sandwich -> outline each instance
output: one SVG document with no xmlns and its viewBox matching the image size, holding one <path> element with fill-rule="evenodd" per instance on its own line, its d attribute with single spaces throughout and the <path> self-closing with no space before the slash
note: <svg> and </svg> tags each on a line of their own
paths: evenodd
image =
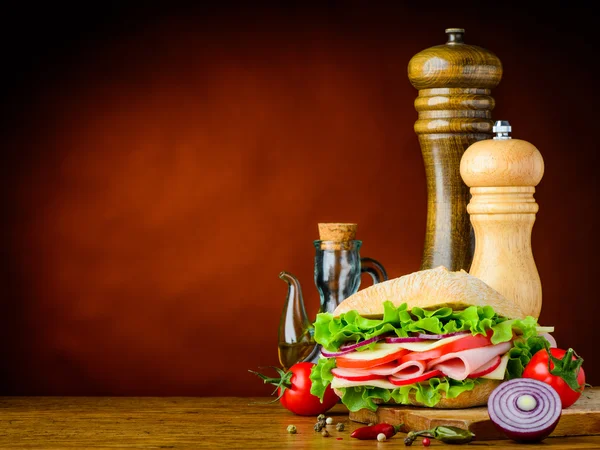
<svg viewBox="0 0 600 450">
<path fill-rule="evenodd" d="M 412 405 L 435 408 L 463 408 L 485 405 L 490 394 L 502 381 L 521 377 L 524 367 L 538 350 L 557 345 L 551 335 L 553 328 L 539 326 L 536 318 L 524 315 L 520 308 L 479 279 L 463 271 L 453 272 L 441 267 L 417 272 L 371 286 L 354 294 L 339 304 L 333 313 L 317 314 L 314 338 L 321 346 L 321 355 L 310 376 L 312 383 L 311 393 L 322 398 L 329 384 L 351 412 L 366 409 L 374 411 L 382 404 Z"/>
</svg>

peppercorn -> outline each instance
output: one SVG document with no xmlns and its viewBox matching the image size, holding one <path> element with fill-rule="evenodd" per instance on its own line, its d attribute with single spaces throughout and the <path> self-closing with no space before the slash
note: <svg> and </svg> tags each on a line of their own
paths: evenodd
<svg viewBox="0 0 600 450">
<path fill-rule="evenodd" d="M 331 417 L 327 417 L 326 422 L 327 425 L 329 425 L 333 423 L 333 418 Z"/>
<path fill-rule="evenodd" d="M 328 431 L 325 429 L 323 429 L 321 433 L 323 437 L 328 437 L 330 436 Z"/>
<path fill-rule="evenodd" d="M 323 428 L 324 427 L 323 422 L 319 421 L 314 425 L 314 431 L 318 432 L 322 432 L 321 431 Z"/>
<path fill-rule="evenodd" d="M 430 446 L 430 439 L 428 437 L 424 437 L 422 440 L 422 444 L 425 448 L 426 447 Z"/>
<path fill-rule="evenodd" d="M 385 434 L 383 433 L 379 433 L 377 436 L 377 440 L 380 442 L 385 441 L 387 438 Z"/>
<path fill-rule="evenodd" d="M 295 425 L 291 424 L 287 426 L 287 432 L 290 434 L 295 434 L 297 433 L 297 429 Z"/>
<path fill-rule="evenodd" d="M 325 415 L 323 414 L 319 414 L 317 417 L 317 421 L 325 420 Z"/>
<path fill-rule="evenodd" d="M 344 423 L 341 422 L 336 424 L 336 430 L 339 431 L 344 431 L 345 426 Z"/>
</svg>

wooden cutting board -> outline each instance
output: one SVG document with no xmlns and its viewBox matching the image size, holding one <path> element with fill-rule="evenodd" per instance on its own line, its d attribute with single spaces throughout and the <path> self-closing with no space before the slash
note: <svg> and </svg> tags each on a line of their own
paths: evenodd
<svg viewBox="0 0 600 450">
<path fill-rule="evenodd" d="M 429 429 L 439 425 L 455 426 L 472 431 L 479 440 L 506 439 L 503 435 L 497 430 L 489 418 L 486 407 L 447 410 L 402 406 L 393 406 L 380 406 L 376 412 L 364 409 L 357 412 L 350 412 L 349 416 L 351 420 L 363 423 L 376 423 L 385 422 L 393 424 L 404 423 L 403 432 Z M 600 387 L 586 389 L 578 401 L 569 408 L 563 410 L 561 418 L 557 427 L 551 436 L 600 435 Z"/>
</svg>

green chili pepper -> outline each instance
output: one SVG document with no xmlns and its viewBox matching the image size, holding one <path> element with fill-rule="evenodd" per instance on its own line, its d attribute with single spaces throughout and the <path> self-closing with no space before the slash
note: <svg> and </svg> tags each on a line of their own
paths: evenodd
<svg viewBox="0 0 600 450">
<path fill-rule="evenodd" d="M 440 440 L 445 443 L 454 444 L 461 444 L 471 442 L 475 436 L 472 432 L 457 427 L 447 426 L 439 426 L 430 430 L 433 437 Z"/>
<path fill-rule="evenodd" d="M 411 445 L 417 436 L 425 436 L 434 438 L 449 444 L 464 444 L 472 441 L 475 436 L 471 431 L 451 426 L 438 426 L 431 429 L 414 432 L 409 432 L 405 441 L 405 445 Z"/>
</svg>

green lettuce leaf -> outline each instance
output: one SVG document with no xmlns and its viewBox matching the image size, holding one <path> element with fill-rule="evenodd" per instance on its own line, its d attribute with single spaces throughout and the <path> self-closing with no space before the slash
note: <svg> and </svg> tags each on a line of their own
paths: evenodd
<svg viewBox="0 0 600 450">
<path fill-rule="evenodd" d="M 422 383 L 417 383 L 399 387 L 393 390 L 373 387 L 363 386 L 344 388 L 338 388 L 342 393 L 342 402 L 347 406 L 349 410 L 354 412 L 365 408 L 373 411 L 377 411 L 377 405 L 373 400 L 380 400 L 385 403 L 389 402 L 392 398 L 397 404 L 410 404 L 409 398 L 411 393 L 414 393 L 416 401 L 420 402 L 429 407 L 433 407 L 440 401 L 442 391 L 449 398 L 454 398 L 466 391 L 472 390 L 478 382 L 478 380 L 469 379 L 462 381 L 453 380 L 445 377 L 443 378 L 434 378 Z"/>
<path fill-rule="evenodd" d="M 525 367 L 529 362 L 534 354 L 543 349 L 550 348 L 550 343 L 542 336 L 531 336 L 527 338 L 524 336 L 515 340 L 513 348 L 508 352 L 509 358 L 507 365 L 506 374 L 506 379 L 521 378 Z"/>
<path fill-rule="evenodd" d="M 309 377 L 311 381 L 311 394 L 317 396 L 322 401 L 327 387 L 333 379 L 332 369 L 336 367 L 335 358 L 320 358 L 315 366 L 311 369 L 311 373 Z"/>
<path fill-rule="evenodd" d="M 363 341 L 382 334 L 394 334 L 401 337 L 405 337 L 412 333 L 444 334 L 459 331 L 469 331 L 473 334 L 486 334 L 490 329 L 493 333 L 491 340 L 493 344 L 510 341 L 515 333 L 523 335 L 525 339 L 537 335 L 537 320 L 530 316 L 521 320 L 511 320 L 498 316 L 490 306 L 472 306 L 460 311 L 453 311 L 450 307 L 439 308 L 435 310 L 424 310 L 415 306 L 409 313 L 406 302 L 395 308 L 392 302 L 386 301 L 384 305 L 383 319 L 367 319 L 360 316 L 356 310 L 347 312 L 336 318 L 330 313 L 324 313 L 318 314 L 315 324 L 315 340 L 329 351 L 337 351 L 343 343 Z M 375 343 L 360 348 L 361 350 L 372 349 Z"/>
</svg>

